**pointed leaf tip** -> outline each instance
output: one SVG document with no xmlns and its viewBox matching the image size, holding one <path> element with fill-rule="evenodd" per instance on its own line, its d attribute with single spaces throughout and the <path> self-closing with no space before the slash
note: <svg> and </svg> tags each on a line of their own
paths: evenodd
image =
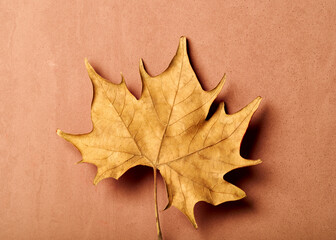
<svg viewBox="0 0 336 240">
<path fill-rule="evenodd" d="M 142 58 L 140 58 L 139 65 L 139 69 L 141 77 L 143 81 L 147 78 L 150 77 L 150 76 L 145 69 Z"/>
<path fill-rule="evenodd" d="M 96 177 L 93 182 L 93 185 L 97 186 L 97 185 L 100 180 Z"/>
<path fill-rule="evenodd" d="M 215 88 L 209 91 L 217 92 L 216 93 L 216 98 L 218 95 L 221 91 L 222 90 L 224 85 L 226 81 L 226 74 L 224 74 L 222 78 Z"/>
<path fill-rule="evenodd" d="M 84 59 L 86 60 L 84 60 L 86 68 L 89 74 L 90 74 L 90 72 L 94 71 L 93 67 L 92 67 L 87 58 Z"/>
<path fill-rule="evenodd" d="M 198 226 L 195 219 L 193 220 L 195 221 L 191 221 L 191 222 L 195 229 L 198 229 Z"/>
<path fill-rule="evenodd" d="M 185 36 L 181 36 L 180 38 L 180 42 L 186 42 L 186 37 Z"/>
<path fill-rule="evenodd" d="M 262 160 L 258 159 L 259 160 L 255 160 L 255 164 L 253 165 L 257 165 L 262 163 Z"/>
<path fill-rule="evenodd" d="M 121 78 L 121 80 L 120 84 L 124 84 L 125 83 L 125 79 L 123 74 L 124 73 L 120 72 Z"/>
<path fill-rule="evenodd" d="M 183 36 L 180 38 L 178 50 L 177 52 L 182 51 L 187 51 L 187 42 L 186 37 Z"/>
<path fill-rule="evenodd" d="M 81 160 L 75 163 L 76 164 L 84 163 L 84 160 Z"/>
<path fill-rule="evenodd" d="M 56 131 L 57 135 L 62 137 L 63 133 L 60 129 L 57 129 Z"/>
<path fill-rule="evenodd" d="M 255 106 L 255 110 L 258 108 L 262 99 L 262 97 L 258 96 L 254 101 L 256 105 Z"/>
<path fill-rule="evenodd" d="M 85 66 L 88 72 L 92 71 L 93 69 L 93 68 L 86 57 L 85 58 L 84 60 Z"/>
<path fill-rule="evenodd" d="M 144 68 L 143 61 L 141 57 L 139 60 L 139 66 L 140 70 L 142 68 Z"/>
</svg>

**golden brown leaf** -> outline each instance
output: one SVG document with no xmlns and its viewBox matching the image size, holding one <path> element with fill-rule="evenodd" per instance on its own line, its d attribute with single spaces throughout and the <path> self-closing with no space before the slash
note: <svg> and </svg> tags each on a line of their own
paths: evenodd
<svg viewBox="0 0 336 240">
<path fill-rule="evenodd" d="M 222 179 L 225 173 L 237 168 L 259 164 L 261 160 L 248 160 L 240 157 L 240 144 L 253 114 L 257 108 L 262 98 L 258 97 L 243 109 L 232 115 L 225 114 L 223 102 L 210 119 L 206 120 L 210 106 L 221 90 L 225 80 L 225 76 L 216 88 L 210 91 L 204 91 L 198 81 L 189 61 L 185 37 L 181 37 L 177 52 L 167 69 L 160 75 L 152 77 L 145 71 L 142 61 L 140 61 L 140 72 L 143 84 L 142 97 L 138 100 L 128 91 L 123 78 L 121 84 L 114 84 L 99 76 L 86 60 L 86 65 L 94 90 L 94 96 L 92 104 L 92 113 L 93 130 L 87 134 L 76 135 L 68 134 L 58 130 L 58 134 L 76 146 L 81 153 L 83 158 L 82 162 L 91 163 L 97 166 L 97 174 L 94 181 L 95 185 L 103 179 L 111 177 L 117 179 L 125 172 L 134 166 L 141 165 L 152 167 L 155 174 L 157 168 L 165 181 L 169 201 L 167 207 L 173 205 L 186 215 L 194 226 L 197 227 L 193 211 L 195 204 L 200 201 L 205 201 L 214 205 L 243 198 L 245 194 L 242 190 Z"/>
</svg>

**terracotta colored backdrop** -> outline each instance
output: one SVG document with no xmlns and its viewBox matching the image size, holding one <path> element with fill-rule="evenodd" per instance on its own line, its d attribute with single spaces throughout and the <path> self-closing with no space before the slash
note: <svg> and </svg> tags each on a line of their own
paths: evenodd
<svg viewBox="0 0 336 240">
<path fill-rule="evenodd" d="M 141 90 L 138 62 L 142 56 L 150 74 L 158 74 L 166 68 L 175 52 L 180 35 L 187 35 L 192 63 L 203 87 L 208 90 L 217 84 L 223 73 L 227 72 L 227 82 L 219 98 L 226 103 L 228 112 L 234 113 L 260 94 L 264 100 L 253 119 L 242 146 L 242 156 L 264 160 L 261 165 L 232 172 L 224 177 L 246 191 L 248 197 L 241 201 L 223 204 L 217 207 L 202 203 L 196 204 L 195 213 L 200 229 L 195 230 L 184 215 L 174 208 L 160 213 L 165 239 L 336 239 L 335 162 L 336 75 L 336 1 L 330 1 L 213 1 L 99 1 L 10 1 L 0 0 L 0 71 L 1 75 L 0 114 L 0 239 L 155 239 L 156 232 L 154 212 L 152 171 L 148 168 L 138 167 L 128 172 L 118 181 L 111 179 L 105 180 L 96 187 L 92 184 L 96 167 L 87 164 L 75 165 L 81 158 L 79 152 L 71 145 L 56 135 L 56 128 L 75 133 L 89 132 L 91 128 L 90 111 L 92 88 L 84 66 L 84 56 L 88 58 L 103 76 L 116 83 L 120 81 L 120 70 L 124 73 L 128 87 L 138 98 Z M 162 178 L 159 182 L 159 206 L 162 210 L 167 201 Z"/>
</svg>

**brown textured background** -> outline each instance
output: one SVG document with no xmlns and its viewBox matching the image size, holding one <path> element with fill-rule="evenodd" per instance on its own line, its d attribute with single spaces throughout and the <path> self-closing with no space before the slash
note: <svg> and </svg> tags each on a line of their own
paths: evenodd
<svg viewBox="0 0 336 240">
<path fill-rule="evenodd" d="M 56 127 L 75 134 L 91 131 L 90 110 L 92 88 L 84 66 L 84 56 L 88 58 L 101 74 L 113 82 L 120 82 L 119 72 L 123 71 L 128 86 L 137 97 L 141 90 L 138 68 L 139 57 L 143 58 L 150 74 L 158 74 L 166 68 L 175 53 L 180 35 L 188 37 L 191 61 L 202 85 L 207 91 L 217 84 L 223 73 L 227 72 L 227 82 L 219 98 L 226 103 L 229 113 L 235 112 L 260 94 L 264 99 L 252 121 L 242 146 L 242 155 L 253 159 L 262 158 L 263 165 L 234 171 L 224 177 L 246 191 L 248 197 L 241 201 L 222 204 L 216 207 L 203 203 L 196 204 L 195 213 L 200 229 L 195 230 L 184 215 L 174 208 L 161 213 L 163 233 L 167 240 L 186 239 L 336 239 L 335 167 L 336 101 L 336 1 L 172 1 L 70 1 L 10 1 L 0 0 L 0 61 L 1 87 L 0 102 L 0 239 L 156 239 L 152 171 L 144 167 L 138 167 L 127 172 L 119 181 L 106 179 L 96 187 L 92 184 L 96 167 L 85 164 L 75 165 L 81 158 L 79 152 L 71 145 L 56 135 Z M 161 178 L 159 184 L 159 209 L 166 205 L 166 195 Z"/>
</svg>

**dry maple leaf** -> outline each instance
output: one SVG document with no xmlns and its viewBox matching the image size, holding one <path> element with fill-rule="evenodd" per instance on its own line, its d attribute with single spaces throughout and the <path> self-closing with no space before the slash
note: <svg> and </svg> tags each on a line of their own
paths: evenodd
<svg viewBox="0 0 336 240">
<path fill-rule="evenodd" d="M 200 201 L 204 201 L 214 205 L 243 198 L 245 194 L 241 189 L 227 182 L 223 178 L 224 174 L 234 169 L 259 164 L 261 160 L 248 160 L 240 157 L 240 144 L 253 114 L 257 108 L 262 98 L 258 97 L 243 109 L 232 115 L 226 115 L 223 102 L 210 119 L 206 120 L 209 108 L 223 87 L 225 75 L 218 86 L 210 91 L 204 91 L 198 81 L 189 61 L 185 37 L 181 37 L 177 52 L 167 69 L 160 75 L 152 77 L 145 70 L 141 59 L 140 62 L 140 71 L 143 87 L 139 101 L 128 91 L 123 76 L 120 84 L 114 84 L 99 76 L 86 60 L 86 66 L 93 85 L 94 93 L 91 115 L 93 125 L 93 129 L 90 133 L 77 135 L 68 134 L 57 129 L 57 134 L 75 145 L 82 154 L 82 162 L 93 164 L 97 166 L 97 174 L 94 180 L 94 185 L 106 178 L 112 177 L 117 179 L 129 169 L 138 165 L 142 165 L 152 167 L 154 171 L 154 187 L 155 209 L 157 222 L 158 238 L 162 238 L 159 221 L 156 194 L 156 173 L 158 169 L 165 182 L 169 201 L 167 207 L 174 206 L 187 216 L 193 225 L 197 227 L 193 211 L 196 203 Z"/>
</svg>

